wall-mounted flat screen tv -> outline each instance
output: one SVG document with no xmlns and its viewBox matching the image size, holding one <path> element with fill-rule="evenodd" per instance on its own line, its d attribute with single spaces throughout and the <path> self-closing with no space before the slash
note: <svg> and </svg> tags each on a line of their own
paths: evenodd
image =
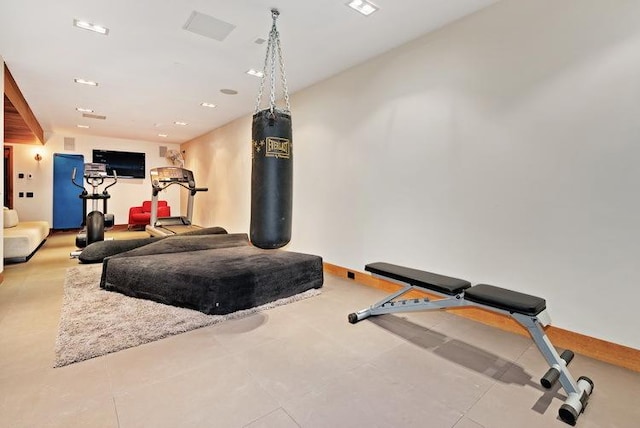
<svg viewBox="0 0 640 428">
<path fill-rule="evenodd" d="M 115 169 L 119 178 L 145 178 L 146 165 L 145 164 L 145 153 L 130 152 L 107 150 L 101 150 L 93 149 L 93 163 L 103 163 L 107 165 L 107 175 L 113 175 L 113 170 Z"/>
</svg>

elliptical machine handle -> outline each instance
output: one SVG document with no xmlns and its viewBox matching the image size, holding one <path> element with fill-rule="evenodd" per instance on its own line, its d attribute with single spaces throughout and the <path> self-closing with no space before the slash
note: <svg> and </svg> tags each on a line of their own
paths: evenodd
<svg viewBox="0 0 640 428">
<path fill-rule="evenodd" d="M 86 190 L 84 186 L 79 184 L 75 181 L 77 169 L 74 166 L 73 170 L 71 180 L 74 185 L 83 190 L 84 193 L 86 193 Z"/>
<path fill-rule="evenodd" d="M 108 194 L 107 190 L 111 187 L 117 183 L 118 180 L 116 169 L 112 170 L 113 174 L 113 179 L 114 179 L 113 183 L 110 184 L 105 187 L 103 191 L 103 194 Z"/>
</svg>

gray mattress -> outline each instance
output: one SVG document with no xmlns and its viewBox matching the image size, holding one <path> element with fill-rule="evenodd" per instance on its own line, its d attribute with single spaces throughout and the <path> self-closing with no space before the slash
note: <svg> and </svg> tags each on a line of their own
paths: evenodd
<svg viewBox="0 0 640 428">
<path fill-rule="evenodd" d="M 315 288 L 323 287 L 322 258 L 318 256 L 279 250 L 264 250 L 252 246 L 245 234 L 227 234 L 165 239 L 104 259 L 101 287 L 107 290 L 116 291 L 129 296 L 148 299 L 167 304 L 194 309 L 207 314 L 225 314 L 261 305 Z"/>
</svg>

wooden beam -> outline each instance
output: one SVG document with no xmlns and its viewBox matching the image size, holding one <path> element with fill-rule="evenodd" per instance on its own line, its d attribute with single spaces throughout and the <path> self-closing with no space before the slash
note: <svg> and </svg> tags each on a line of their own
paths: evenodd
<svg viewBox="0 0 640 428">
<path fill-rule="evenodd" d="M 21 135 L 25 133 L 24 128 L 28 129 L 32 133 L 35 138 L 37 143 L 44 145 L 44 133 L 39 123 L 25 99 L 7 67 L 4 63 L 4 95 L 6 96 L 5 103 L 8 98 L 11 109 L 12 107 L 19 117 L 23 122 L 25 126 L 19 126 L 20 131 L 18 131 Z M 19 142 L 32 143 L 33 139 L 27 136 L 27 141 L 10 141 L 13 142 Z M 18 120 L 15 115 L 10 110 L 10 119 L 14 121 Z M 9 137 L 13 138 L 10 133 L 12 128 L 5 125 L 5 135 L 9 129 Z M 7 108 L 5 105 L 5 115 L 7 112 Z"/>
<path fill-rule="evenodd" d="M 36 136 L 27 125 L 17 110 L 13 105 L 6 95 L 4 97 L 4 142 L 13 144 L 17 143 L 22 144 L 40 144 L 40 142 Z"/>
</svg>

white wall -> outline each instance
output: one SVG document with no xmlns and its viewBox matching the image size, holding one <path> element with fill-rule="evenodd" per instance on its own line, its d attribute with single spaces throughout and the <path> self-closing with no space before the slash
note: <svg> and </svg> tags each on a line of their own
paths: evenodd
<svg viewBox="0 0 640 428">
<path fill-rule="evenodd" d="M 115 224 L 127 224 L 129 207 L 141 205 L 142 201 L 151 199 L 151 183 L 148 171 L 152 167 L 169 165 L 167 160 L 159 155 L 159 148 L 162 144 L 170 149 L 179 149 L 178 145 L 152 142 L 136 141 L 82 135 L 54 134 L 46 139 L 45 146 L 13 144 L 14 160 L 14 207 L 18 212 L 21 220 L 48 220 L 53 227 L 53 153 L 80 154 L 84 155 L 85 162 L 92 162 L 92 149 L 99 149 L 142 152 L 146 154 L 146 165 L 147 171 L 145 179 L 120 179 L 117 184 L 109 189 L 111 197 L 108 201 L 108 212 L 115 214 Z M 170 188 L 159 196 L 168 201 L 172 209 L 172 214 L 179 215 L 180 197 L 178 188 Z M 75 151 L 64 150 L 64 137 L 75 138 Z M 18 198 L 19 192 L 34 192 L 34 198 Z M 34 158 L 37 151 L 44 158 L 38 163 Z M 23 173 L 26 177 L 19 180 L 18 173 Z M 30 173 L 32 178 L 28 179 Z M 77 181 L 81 178 L 79 174 Z"/>
<path fill-rule="evenodd" d="M 319 254 L 328 262 L 359 270 L 368 262 L 387 261 L 545 296 L 556 326 L 640 349 L 637 302 L 640 297 L 640 229 L 638 225 L 640 170 L 640 2 L 588 0 L 507 0 L 300 92 L 292 97 L 294 133 L 294 192 L 293 239 L 288 249 Z M 250 119 L 244 118 L 182 146 L 187 152 L 187 166 L 206 178 L 210 191 L 196 207 L 196 218 L 240 232 L 249 231 Z"/>
</svg>

